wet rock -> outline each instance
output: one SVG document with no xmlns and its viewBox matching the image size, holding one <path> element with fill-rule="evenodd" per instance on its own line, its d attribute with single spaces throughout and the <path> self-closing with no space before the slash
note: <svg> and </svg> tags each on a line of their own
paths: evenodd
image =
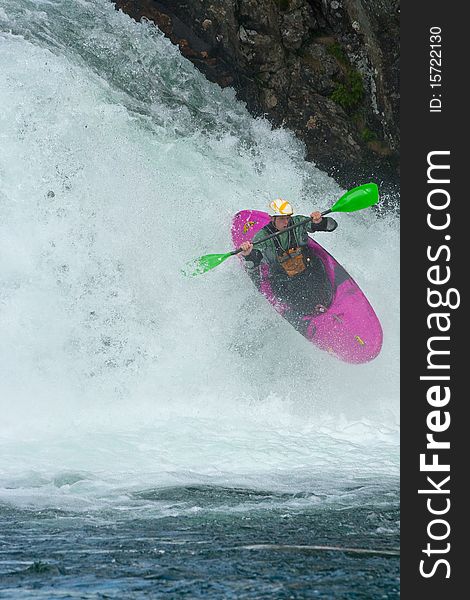
<svg viewBox="0 0 470 600">
<path fill-rule="evenodd" d="M 288 126 L 306 143 L 307 156 L 346 187 L 372 179 L 398 186 L 399 134 L 399 1 L 387 0 L 236 0 L 115 0 L 115 5 L 137 19 L 145 16 L 153 21 L 209 79 L 224 87 L 231 84 L 253 114 L 266 116 L 275 126 Z"/>
<path fill-rule="evenodd" d="M 309 7 L 305 7 L 304 10 L 299 9 L 285 14 L 282 18 L 281 25 L 281 36 L 284 47 L 290 50 L 295 50 L 299 49 L 308 37 L 310 31 L 314 25 L 313 15 Z"/>
</svg>

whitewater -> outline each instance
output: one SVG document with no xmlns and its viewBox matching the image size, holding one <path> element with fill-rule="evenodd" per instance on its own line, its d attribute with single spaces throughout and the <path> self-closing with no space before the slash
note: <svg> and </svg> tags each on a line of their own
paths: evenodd
<svg viewBox="0 0 470 600">
<path fill-rule="evenodd" d="M 51 581 L 66 579 L 61 588 L 92 594 L 98 584 L 91 564 L 67 559 L 67 537 L 99 523 L 136 550 L 131 539 L 147 540 L 156 558 L 168 555 L 147 532 L 164 524 L 166 539 L 178 539 L 180 544 L 226 543 L 210 529 L 222 519 L 232 548 L 263 540 L 305 545 L 321 539 L 351 545 L 351 531 L 335 529 L 337 514 L 350 514 L 364 548 L 396 548 L 398 539 L 399 407 L 399 225 L 395 212 L 382 209 L 337 215 L 338 230 L 315 238 L 349 271 L 368 297 L 384 328 L 384 347 L 372 363 L 350 366 L 315 348 L 286 323 L 256 291 L 235 257 L 203 276 L 188 278 L 181 273 L 186 262 L 203 254 L 231 250 L 230 225 L 233 214 L 248 207 L 263 211 L 274 197 L 287 197 L 301 215 L 329 208 L 345 191 L 305 158 L 305 149 L 292 133 L 251 117 L 232 89 L 222 89 L 206 80 L 150 22 L 136 23 L 105 0 L 0 0 L 0 538 L 0 571 L 8 597 L 19 597 L 34 580 L 40 593 L 49 598 Z M 189 586 L 191 596 L 262 597 L 262 593 L 283 597 L 289 578 L 274 593 L 267 573 L 260 569 L 256 579 L 267 588 L 239 588 L 220 578 L 217 590 Z M 105 592 L 112 597 L 156 593 L 131 587 L 107 571 Z M 391 599 L 397 591 L 397 574 L 389 559 L 369 559 L 391 578 L 382 587 Z M 312 554 L 305 554 L 304 588 L 285 597 L 309 597 Z M 249 538 L 232 539 L 244 518 L 256 525 Z M 352 594 L 355 570 L 336 597 L 374 597 Z M 301 524 L 316 522 L 298 538 L 298 527 L 281 529 L 289 519 Z M 331 580 L 314 597 L 335 598 Z M 191 559 L 173 553 L 170 567 Z M 160 581 L 159 593 L 181 594 Z M 101 538 L 89 552 L 105 552 Z M 180 541 L 181 523 L 192 542 Z M 362 530 L 364 508 L 371 526 Z M 17 523 L 30 523 L 26 537 Z M 252 561 L 237 555 L 231 563 Z M 38 560 L 48 574 L 44 581 Z M 55 526 L 61 542 L 52 538 Z"/>
</svg>

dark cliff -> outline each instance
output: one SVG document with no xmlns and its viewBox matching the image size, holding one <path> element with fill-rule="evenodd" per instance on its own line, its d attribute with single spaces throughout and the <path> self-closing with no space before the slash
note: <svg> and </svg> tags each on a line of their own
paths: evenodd
<svg viewBox="0 0 470 600">
<path fill-rule="evenodd" d="M 398 187 L 399 141 L 399 1 L 370 0 L 115 0 L 116 6 L 137 20 L 145 17 L 153 21 L 208 78 L 223 87 L 232 86 L 254 115 L 262 115 L 275 125 L 290 128 L 306 145 L 308 157 L 346 188 L 372 179 L 393 190 Z"/>
</svg>

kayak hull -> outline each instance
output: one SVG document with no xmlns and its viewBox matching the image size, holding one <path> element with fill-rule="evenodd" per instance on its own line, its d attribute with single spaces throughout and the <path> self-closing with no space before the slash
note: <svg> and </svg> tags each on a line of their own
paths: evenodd
<svg viewBox="0 0 470 600">
<path fill-rule="evenodd" d="M 316 346 L 343 361 L 355 364 L 365 363 L 374 359 L 380 352 L 383 340 L 383 334 L 380 322 L 371 305 L 357 284 L 339 263 L 319 244 L 309 237 L 309 247 L 320 259 L 324 265 L 333 290 L 333 301 L 324 313 L 314 315 L 314 305 L 311 313 L 305 314 L 304 320 L 308 321 L 308 325 L 301 333 Z M 256 233 L 270 222 L 269 214 L 260 211 L 244 210 L 236 214 L 232 223 L 232 240 L 237 249 L 242 242 L 251 240 Z M 269 278 L 269 266 L 262 263 L 259 290 L 282 316 L 288 306 L 279 302 L 273 293 Z M 241 256 L 242 264 L 246 263 Z"/>
</svg>

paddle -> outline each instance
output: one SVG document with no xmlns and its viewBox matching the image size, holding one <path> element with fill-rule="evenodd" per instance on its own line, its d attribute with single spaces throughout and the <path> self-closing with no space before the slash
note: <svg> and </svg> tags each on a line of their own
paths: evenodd
<svg viewBox="0 0 470 600">
<path fill-rule="evenodd" d="M 368 183 L 354 188 L 345 193 L 331 208 L 321 213 L 324 216 L 332 212 L 352 212 L 372 206 L 378 202 L 378 189 L 376 183 Z M 243 250 L 239 249 L 223 254 L 213 254 L 205 255 L 190 262 L 185 271 L 185 275 L 192 276 L 207 272 L 219 265 L 231 256 L 238 254 Z M 253 245 L 259 244 L 279 235 L 285 232 L 309 222 L 312 219 L 308 218 L 253 243 Z"/>
</svg>

